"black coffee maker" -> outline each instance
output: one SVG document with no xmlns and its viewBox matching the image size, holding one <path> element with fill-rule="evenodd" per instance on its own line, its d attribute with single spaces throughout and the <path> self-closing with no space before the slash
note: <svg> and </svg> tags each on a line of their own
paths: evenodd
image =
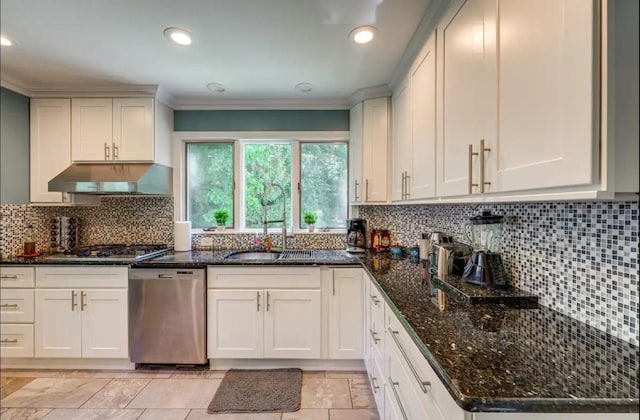
<svg viewBox="0 0 640 420">
<path fill-rule="evenodd" d="M 358 218 L 352 219 L 347 219 L 347 244 L 346 251 L 352 253 L 364 253 L 366 250 L 366 220 Z"/>
</svg>

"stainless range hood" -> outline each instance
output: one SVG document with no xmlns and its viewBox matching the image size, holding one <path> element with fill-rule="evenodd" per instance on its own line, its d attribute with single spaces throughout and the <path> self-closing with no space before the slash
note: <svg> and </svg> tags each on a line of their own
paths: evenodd
<svg viewBox="0 0 640 420">
<path fill-rule="evenodd" d="M 172 191 L 172 168 L 160 164 L 144 163 L 98 164 L 86 164 L 73 164 L 51 180 L 48 184 L 48 190 L 52 192 L 64 192 L 82 194 L 111 195 L 170 195 Z"/>
</svg>

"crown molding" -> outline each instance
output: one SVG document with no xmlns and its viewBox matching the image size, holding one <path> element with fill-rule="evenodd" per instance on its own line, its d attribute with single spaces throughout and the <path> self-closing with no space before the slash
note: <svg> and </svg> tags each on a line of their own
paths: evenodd
<svg viewBox="0 0 640 420">
<path fill-rule="evenodd" d="M 9 78 L 4 74 L 0 80 L 0 86 L 28 97 L 32 97 L 34 93 L 20 82 Z"/>
<path fill-rule="evenodd" d="M 375 86 L 358 89 L 349 97 L 349 102 L 350 108 L 356 104 L 365 100 L 370 99 L 381 97 L 387 97 L 392 96 L 392 92 L 388 85 L 379 85 Z"/>
<path fill-rule="evenodd" d="M 158 89 L 158 85 L 123 85 L 119 84 L 107 85 L 101 84 L 99 85 L 89 85 L 57 86 L 53 87 L 45 86 L 35 86 L 30 89 L 33 93 L 33 97 L 42 98 L 61 97 L 59 96 L 70 97 L 124 97 L 147 96 L 155 96 Z"/>
<path fill-rule="evenodd" d="M 331 110 L 350 109 L 349 104 L 347 100 L 339 99 L 306 99 L 302 100 L 288 99 L 214 99 L 210 100 L 194 99 L 175 99 L 172 106 L 176 110 Z"/>
<path fill-rule="evenodd" d="M 429 37 L 434 31 L 439 21 L 452 2 L 452 0 L 431 0 L 431 1 L 424 15 L 406 47 L 398 63 L 392 73 L 389 81 L 389 85 L 392 90 L 396 89 L 408 72 L 413 63 Z"/>
</svg>

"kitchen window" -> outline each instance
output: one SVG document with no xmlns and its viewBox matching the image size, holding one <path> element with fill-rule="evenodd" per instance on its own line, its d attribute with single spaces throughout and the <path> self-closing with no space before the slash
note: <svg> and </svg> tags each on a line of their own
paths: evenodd
<svg viewBox="0 0 640 420">
<path fill-rule="evenodd" d="M 197 133 L 199 138 L 181 138 L 181 148 L 176 151 L 181 160 L 175 162 L 176 184 L 176 213 L 179 220 L 191 220 L 193 229 L 208 229 L 217 226 L 212 213 L 222 208 L 230 212 L 230 216 L 225 226 L 234 231 L 262 231 L 264 214 L 263 199 L 265 189 L 271 182 L 284 188 L 286 200 L 286 221 L 288 231 L 299 231 L 306 228 L 303 218 L 304 211 L 311 211 L 317 214 L 316 231 L 333 230 L 344 230 L 348 211 L 347 195 L 348 179 L 348 144 L 346 136 L 320 132 L 299 133 L 296 140 L 284 136 L 276 138 L 274 133 L 261 133 L 265 138 L 259 138 L 256 133 L 248 133 L 247 138 L 222 137 L 225 133 Z M 273 188 L 268 196 L 267 220 L 282 220 L 282 194 L 278 188 Z M 269 223 L 269 232 L 280 232 L 282 223 Z"/>
</svg>

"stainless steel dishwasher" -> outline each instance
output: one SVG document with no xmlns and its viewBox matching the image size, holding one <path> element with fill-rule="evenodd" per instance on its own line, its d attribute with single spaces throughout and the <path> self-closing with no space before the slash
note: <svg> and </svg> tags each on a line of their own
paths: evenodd
<svg viewBox="0 0 640 420">
<path fill-rule="evenodd" d="M 206 364 L 206 273 L 204 269 L 172 269 L 130 268 L 128 272 L 129 287 L 128 292 L 129 324 L 129 352 L 131 361 L 137 363 L 178 364 Z"/>
</svg>

